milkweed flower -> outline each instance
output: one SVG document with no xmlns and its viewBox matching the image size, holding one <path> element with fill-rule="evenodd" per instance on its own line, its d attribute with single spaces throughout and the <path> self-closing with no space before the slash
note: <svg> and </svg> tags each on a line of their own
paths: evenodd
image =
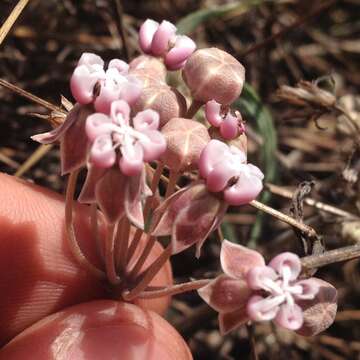
<svg viewBox="0 0 360 360">
<path fill-rule="evenodd" d="M 297 255 L 289 252 L 282 253 L 273 258 L 267 266 L 263 256 L 258 252 L 228 241 L 223 240 L 220 257 L 223 273 L 204 287 L 198 290 L 200 297 L 219 313 L 219 323 L 221 332 L 226 333 L 249 321 L 266 321 L 273 320 L 278 325 L 290 330 L 302 331 L 302 327 L 309 321 L 308 317 L 314 317 L 314 312 L 306 312 L 310 303 L 313 307 L 324 302 L 323 297 L 324 291 L 331 290 L 333 294 L 331 307 L 324 306 L 320 312 L 317 308 L 318 329 L 317 333 L 330 326 L 334 319 L 336 312 L 336 290 L 332 285 L 316 278 L 298 279 L 301 272 L 301 261 Z"/>
<path fill-rule="evenodd" d="M 158 57 L 162 57 L 166 66 L 169 70 L 177 70 L 183 68 L 188 58 L 196 50 L 196 45 L 193 40 L 186 36 L 176 34 L 177 29 L 175 25 L 170 22 L 165 20 L 160 23 L 150 19 L 147 19 L 140 28 L 139 33 L 139 44 L 144 53 Z"/>
<path fill-rule="evenodd" d="M 199 162 L 199 169 L 201 177 L 205 179 L 207 188 L 211 192 L 222 192 L 226 203 L 230 205 L 241 205 L 246 204 L 255 199 L 262 189 L 262 181 L 264 176 L 260 169 L 252 164 L 246 163 L 246 155 L 243 151 L 236 147 L 231 145 L 230 146 L 218 140 L 212 139 L 202 151 Z"/>
<path fill-rule="evenodd" d="M 88 116 L 85 127 L 86 133 L 91 143 L 89 161 L 96 166 L 102 168 L 111 168 L 117 160 L 123 174 L 130 176 L 139 174 L 143 168 L 143 163 L 153 161 L 159 158 L 162 153 L 166 150 L 166 141 L 163 135 L 158 131 L 159 123 L 159 114 L 153 110 L 148 109 L 138 113 L 132 120 L 132 125 L 130 122 L 130 108 L 127 102 L 120 100 L 112 102 L 110 116 L 100 113 L 95 113 Z"/>
<path fill-rule="evenodd" d="M 222 111 L 222 105 L 214 100 L 211 100 L 206 103 L 205 108 L 205 116 L 208 122 L 213 126 L 219 129 L 221 136 L 226 140 L 231 140 L 237 137 L 245 132 L 245 126 L 242 120 L 241 114 L 237 110 L 234 115 L 229 111 Z"/>
<path fill-rule="evenodd" d="M 129 66 L 127 63 L 119 59 L 112 59 L 105 71 L 104 62 L 100 56 L 92 53 L 83 53 L 72 75 L 70 82 L 70 86 L 72 94 L 78 103 L 84 105 L 93 103 L 97 112 L 109 113 L 111 103 L 116 100 L 121 99 L 125 100 L 130 104 L 134 103 L 141 93 L 142 85 L 140 80 L 134 76 L 128 74 Z"/>
</svg>

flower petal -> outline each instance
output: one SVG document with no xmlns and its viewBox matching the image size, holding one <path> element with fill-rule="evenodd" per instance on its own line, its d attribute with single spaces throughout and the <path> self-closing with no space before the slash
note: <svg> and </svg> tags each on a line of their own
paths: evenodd
<svg viewBox="0 0 360 360">
<path fill-rule="evenodd" d="M 198 292 L 199 296 L 215 310 L 222 313 L 235 311 L 240 308 L 244 308 L 251 295 L 252 292 L 247 285 L 245 281 L 231 278 L 225 275 L 221 275 L 205 286 L 199 289 Z"/>
<path fill-rule="evenodd" d="M 138 131 L 143 132 L 141 131 L 150 130 L 158 130 L 160 121 L 158 112 L 155 111 L 151 109 L 147 109 L 138 113 L 137 114 L 133 119 L 134 128 Z"/>
<path fill-rule="evenodd" d="M 119 164 L 121 170 L 125 175 L 130 176 L 138 175 L 142 171 L 144 166 L 143 159 L 144 153 L 141 144 L 138 142 L 134 144 L 126 144 L 121 147 L 121 151 L 122 155 L 120 159 Z"/>
<path fill-rule="evenodd" d="M 100 67 L 98 68 L 103 68 L 104 66 L 104 62 L 102 58 L 94 53 L 84 52 L 81 56 L 79 60 L 77 65 L 96 66 Z"/>
<path fill-rule="evenodd" d="M 280 299 L 279 297 L 269 297 L 265 298 L 261 296 L 257 295 L 253 295 L 248 302 L 247 307 L 247 313 L 250 319 L 254 321 L 268 321 L 274 319 L 277 314 L 279 310 L 279 306 L 284 299 Z"/>
<path fill-rule="evenodd" d="M 166 140 L 162 133 L 160 131 L 154 130 L 151 130 L 147 131 L 143 131 L 144 135 L 146 135 L 147 139 L 147 141 L 142 141 L 140 138 L 140 142 L 143 148 L 144 154 L 144 161 L 148 162 L 153 161 L 159 159 L 162 154 L 166 151 L 167 145 Z"/>
<path fill-rule="evenodd" d="M 85 128 L 86 134 L 90 141 L 94 141 L 98 136 L 106 134 L 110 134 L 112 128 L 107 125 L 112 124 L 111 117 L 110 119 L 107 115 L 100 113 L 95 113 L 90 115 L 89 115 L 86 120 L 86 124 Z"/>
<path fill-rule="evenodd" d="M 187 36 L 181 35 L 176 37 L 175 45 L 170 50 L 166 55 L 164 60 L 165 64 L 169 70 L 177 70 L 184 66 L 186 61 L 191 54 L 195 51 L 196 45 L 194 41 Z"/>
<path fill-rule="evenodd" d="M 85 181 L 82 187 L 81 191 L 79 195 L 78 200 L 80 203 L 93 203 L 96 201 L 95 196 L 95 188 L 97 183 L 105 173 L 107 169 L 97 167 L 90 164 L 90 166 L 88 163 L 88 169 Z"/>
<path fill-rule="evenodd" d="M 276 256 L 272 259 L 268 265 L 268 266 L 273 268 L 279 274 L 284 274 L 285 267 L 289 269 L 289 276 L 288 280 L 292 281 L 296 279 L 299 275 L 301 271 L 301 263 L 300 259 L 296 254 L 289 252 L 285 252 Z"/>
<path fill-rule="evenodd" d="M 296 282 L 295 286 L 299 286 L 303 289 L 302 290 L 301 294 L 296 294 L 293 296 L 297 299 L 304 300 L 313 300 L 319 291 L 319 284 L 311 279 L 304 279 L 306 280 L 301 280 Z"/>
<path fill-rule="evenodd" d="M 130 108 L 128 103 L 123 100 L 118 100 L 111 103 L 111 118 L 113 122 L 117 125 L 123 125 L 127 126 L 129 125 L 130 113 Z"/>
<path fill-rule="evenodd" d="M 224 143 L 218 140 L 212 139 L 214 140 L 210 140 L 201 153 L 199 161 L 199 169 L 201 177 L 206 179 L 209 173 L 213 170 L 215 165 L 224 161 L 224 157 L 229 153 L 229 147 Z"/>
<path fill-rule="evenodd" d="M 337 310 L 337 291 L 334 286 L 327 282 L 317 278 L 311 278 L 307 280 L 314 282 L 314 286 L 318 287 L 318 292 L 313 300 L 305 300 L 297 301 L 297 304 L 302 308 L 304 320 L 303 326 L 296 332 L 299 334 L 305 336 L 314 336 L 325 330 L 334 322 Z"/>
<path fill-rule="evenodd" d="M 206 119 L 211 125 L 215 127 L 219 127 L 223 119 L 221 115 L 221 104 L 215 101 L 215 100 L 211 100 L 206 103 L 205 108 L 205 113 Z"/>
<path fill-rule="evenodd" d="M 93 108 L 90 106 L 80 106 L 78 109 L 76 105 L 71 111 L 78 111 L 76 119 L 63 135 L 60 141 L 61 165 L 61 174 L 63 175 L 80 168 L 86 164 L 88 152 L 90 144 L 85 132 L 85 126 L 87 117 L 93 112 Z"/>
<path fill-rule="evenodd" d="M 246 204 L 255 199 L 261 191 L 263 187 L 262 182 L 262 178 L 259 178 L 254 172 L 252 167 L 248 166 L 252 164 L 242 164 L 240 172 L 238 179 L 236 183 L 224 190 L 224 198 L 226 202 L 230 205 L 238 206 Z"/>
<path fill-rule="evenodd" d="M 237 117 L 234 116 L 229 113 L 228 114 L 222 122 L 221 121 L 220 128 L 220 133 L 224 139 L 229 140 L 233 139 L 237 137 L 239 133 L 239 128 L 238 121 Z"/>
<path fill-rule="evenodd" d="M 169 22 L 165 20 L 164 21 L 163 20 L 154 34 L 151 45 L 151 50 L 152 54 L 156 56 L 160 56 L 164 54 L 169 48 L 169 43 L 171 39 L 172 39 L 176 32 L 176 26 L 170 22 Z"/>
<path fill-rule="evenodd" d="M 108 68 L 116 68 L 119 72 L 120 74 L 124 74 L 128 73 L 129 67 L 129 65 L 124 61 L 120 59 L 114 58 L 116 59 L 112 59 L 109 63 Z"/>
<path fill-rule="evenodd" d="M 232 178 L 236 178 L 238 172 L 236 168 L 231 162 L 227 162 L 224 158 L 224 162 L 215 166 L 213 170 L 208 173 L 206 180 L 207 187 L 210 192 L 219 192 L 224 190 L 227 186 L 229 182 Z"/>
<path fill-rule="evenodd" d="M 125 101 L 131 105 L 135 105 L 134 104 L 137 100 L 141 94 L 143 86 L 143 82 L 138 78 L 135 76 L 130 75 L 126 77 L 127 81 L 122 84 L 121 89 L 120 97 Z"/>
<path fill-rule="evenodd" d="M 246 307 L 242 307 L 232 312 L 224 313 L 220 313 L 218 317 L 219 321 L 219 326 L 221 335 L 224 335 L 237 328 L 246 323 L 250 320 L 247 314 Z"/>
<path fill-rule="evenodd" d="M 150 53 L 151 51 L 151 44 L 155 33 L 159 27 L 159 23 L 153 20 L 149 19 L 147 19 L 141 26 L 139 32 L 139 44 L 141 48 L 144 53 Z"/>
<path fill-rule="evenodd" d="M 234 278 L 240 279 L 244 279 L 248 271 L 252 268 L 258 266 L 265 266 L 265 261 L 262 255 L 258 252 L 247 248 L 238 244 L 235 244 L 229 241 L 225 240 L 222 243 L 220 257 L 221 265 L 224 272 L 228 275 Z"/>
<path fill-rule="evenodd" d="M 279 310 L 274 320 L 276 324 L 290 330 L 296 330 L 300 329 L 303 323 L 303 312 L 301 308 L 295 303 L 293 305 L 287 304 L 289 303 L 285 303 L 281 305 Z"/>
<path fill-rule="evenodd" d="M 124 213 L 124 190 L 127 184 L 128 178 L 122 174 L 118 169 L 114 168 L 110 168 L 105 174 L 97 183 L 95 190 L 96 200 L 100 208 L 104 214 L 107 220 L 110 224 L 114 223 L 122 217 Z"/>
<path fill-rule="evenodd" d="M 115 164 L 116 158 L 116 153 L 113 147 L 112 137 L 108 134 L 104 134 L 97 137 L 93 143 L 91 147 L 89 160 L 95 166 L 101 168 L 109 168 Z"/>
<path fill-rule="evenodd" d="M 247 272 L 246 276 L 246 280 L 250 288 L 254 290 L 268 290 L 267 281 L 268 280 L 275 281 L 278 275 L 276 273 L 274 269 L 268 266 L 257 266 L 252 268 Z"/>
</svg>

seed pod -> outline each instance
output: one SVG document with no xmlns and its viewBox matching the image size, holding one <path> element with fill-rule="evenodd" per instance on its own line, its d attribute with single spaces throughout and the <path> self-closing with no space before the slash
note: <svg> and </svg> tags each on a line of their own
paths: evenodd
<svg viewBox="0 0 360 360">
<path fill-rule="evenodd" d="M 150 86 L 156 86 L 167 85 L 166 83 L 158 74 L 154 72 L 144 68 L 140 68 L 140 69 L 131 70 L 129 73 L 141 81 L 143 86 L 143 89 Z"/>
<path fill-rule="evenodd" d="M 170 119 L 178 117 L 184 116 L 186 112 L 186 100 L 178 90 L 170 87 L 166 85 L 151 85 L 144 88 L 141 95 L 135 103 L 132 108 L 135 114 L 146 109 L 150 109 L 154 110 L 158 112 L 160 117 L 160 128 L 166 124 Z"/>
<path fill-rule="evenodd" d="M 223 105 L 231 104 L 241 93 L 245 79 L 245 69 L 241 63 L 228 53 L 217 48 L 207 48 L 195 51 L 187 61 L 183 73 L 183 77 L 195 100 L 203 102 L 214 100 Z"/>
<path fill-rule="evenodd" d="M 166 139 L 167 143 L 167 149 L 161 159 L 165 165 L 169 167 L 172 170 L 180 171 L 189 170 L 196 168 L 202 151 L 210 140 L 210 137 L 206 128 L 204 125 L 196 121 L 184 118 L 173 118 L 162 128 L 162 132 Z"/>
<path fill-rule="evenodd" d="M 163 81 L 165 82 L 167 72 L 164 63 L 158 58 L 152 56 L 146 55 L 140 55 L 132 60 L 129 65 L 130 66 L 129 71 L 131 73 L 136 70 L 146 70 L 147 73 L 153 75 L 151 76 L 157 77 L 159 81 Z"/>
</svg>

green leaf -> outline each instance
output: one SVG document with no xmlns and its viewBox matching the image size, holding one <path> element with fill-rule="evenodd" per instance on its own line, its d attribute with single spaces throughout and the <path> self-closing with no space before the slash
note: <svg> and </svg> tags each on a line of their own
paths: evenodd
<svg viewBox="0 0 360 360">
<path fill-rule="evenodd" d="M 243 115 L 250 120 L 255 121 L 257 129 L 263 140 L 260 152 L 260 166 L 265 176 L 264 182 L 272 182 L 276 181 L 277 171 L 276 153 L 277 147 L 277 134 L 270 111 L 262 102 L 260 98 L 254 89 L 250 85 L 246 83 L 240 97 L 235 104 L 240 110 Z M 258 238 L 260 237 L 265 213 L 259 212 L 252 230 L 248 246 L 255 246 Z M 271 195 L 268 191 L 264 191 L 259 200 L 264 203 L 268 203 L 270 201 Z"/>
<path fill-rule="evenodd" d="M 218 18 L 226 15 L 232 12 L 236 12 L 237 15 L 239 15 L 246 12 L 254 6 L 256 6 L 264 2 L 266 0 L 244 0 L 240 2 L 236 2 L 219 6 L 206 9 L 202 9 L 194 12 L 190 14 L 178 21 L 176 25 L 179 33 L 184 34 L 188 34 L 194 31 L 198 26 L 207 21 L 211 19 Z"/>
</svg>

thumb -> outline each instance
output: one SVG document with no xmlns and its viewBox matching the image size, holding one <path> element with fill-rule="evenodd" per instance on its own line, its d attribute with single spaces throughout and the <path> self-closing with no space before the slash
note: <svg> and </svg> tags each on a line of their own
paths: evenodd
<svg viewBox="0 0 360 360">
<path fill-rule="evenodd" d="M 0 174 L 0 295 L 0 346 L 24 329 L 40 319 L 67 306 L 95 299 L 108 297 L 106 286 L 79 266 L 68 249 L 66 235 L 64 217 L 64 204 L 63 197 L 45 189 L 4 174 Z M 89 220 L 89 207 L 78 204 L 75 207 L 75 228 L 80 247 L 89 260 L 96 266 L 100 266 L 97 256 L 95 241 L 92 235 Z M 167 271 L 159 274 L 155 285 L 167 285 L 171 280 L 171 272 L 167 263 Z M 161 251 L 159 245 L 154 249 L 157 254 Z M 160 306 L 164 310 L 164 305 L 157 301 L 156 306 Z M 152 304 L 146 304 L 148 308 Z"/>
</svg>

